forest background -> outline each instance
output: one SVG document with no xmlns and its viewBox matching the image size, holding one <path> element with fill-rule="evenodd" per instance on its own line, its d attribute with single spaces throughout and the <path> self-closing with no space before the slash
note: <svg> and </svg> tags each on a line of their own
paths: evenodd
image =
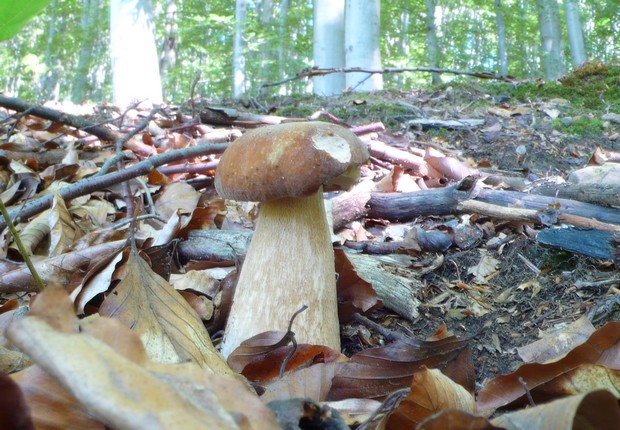
<svg viewBox="0 0 620 430">
<path fill-rule="evenodd" d="M 14 37 L 0 44 L 0 87 L 9 95 L 31 100 L 111 101 L 113 92 L 112 49 L 144 51 L 141 40 L 132 36 L 129 26 L 111 25 L 110 12 L 141 9 L 155 35 L 154 40 L 164 100 L 179 102 L 188 98 L 192 87 L 195 95 L 211 98 L 303 93 L 312 91 L 311 80 L 294 80 L 282 85 L 265 88 L 264 84 L 290 77 L 309 67 L 334 67 L 318 63 L 313 29 L 326 14 L 344 13 L 334 6 L 345 1 L 299 0 L 110 0 L 52 0 L 42 13 L 36 16 Z M 335 64 L 339 66 L 384 67 L 433 67 L 472 71 L 487 71 L 520 79 L 555 78 L 586 60 L 615 64 L 619 56 L 620 4 L 619 0 L 589 1 L 565 0 L 559 3 L 555 0 L 421 0 L 348 0 L 346 14 L 357 9 L 357 22 L 345 24 L 360 34 L 376 34 L 379 56 L 358 64 Z M 382 74 L 382 82 L 370 88 L 409 90 L 431 82 L 453 79 L 459 76 L 422 73 Z M 142 61 L 131 72 L 145 80 L 154 67 Z M 575 37 L 581 38 L 585 53 L 576 52 Z M 119 48 L 110 47 L 114 34 L 123 42 Z M 369 14 L 378 14 L 376 24 Z M 366 45 L 365 50 L 369 53 L 374 47 Z"/>
</svg>

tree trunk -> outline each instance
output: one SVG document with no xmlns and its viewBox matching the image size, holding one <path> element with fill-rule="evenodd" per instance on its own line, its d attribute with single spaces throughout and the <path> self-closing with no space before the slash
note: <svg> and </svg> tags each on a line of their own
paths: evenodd
<svg viewBox="0 0 620 430">
<path fill-rule="evenodd" d="M 245 82 L 245 51 L 244 30 L 246 22 L 247 10 L 247 0 L 236 0 L 235 23 L 235 32 L 233 50 L 233 96 L 237 98 L 241 96 L 246 91 Z"/>
<path fill-rule="evenodd" d="M 176 0 L 167 0 L 165 7 L 166 22 L 165 27 L 165 36 L 162 44 L 160 60 L 160 68 L 162 81 L 166 82 L 168 74 L 170 68 L 174 66 L 176 62 L 178 33 L 177 14 L 177 4 Z"/>
<path fill-rule="evenodd" d="M 508 62 L 507 58 L 506 37 L 506 30 L 501 2 L 501 0 L 495 0 L 495 13 L 496 23 L 498 35 L 498 63 L 501 76 L 508 76 Z"/>
<path fill-rule="evenodd" d="M 564 72 L 561 34 L 559 14 L 559 8 L 556 0 L 537 0 L 538 13 L 540 33 L 541 35 L 542 62 L 544 66 L 546 80 L 552 80 L 558 79 Z"/>
<path fill-rule="evenodd" d="M 574 0 L 564 0 L 565 17 L 573 66 L 576 68 L 583 64 L 586 60 L 584 42 L 582 30 L 579 13 L 579 8 L 577 2 Z"/>
<path fill-rule="evenodd" d="M 80 45 L 80 48 L 76 73 L 71 90 L 71 100 L 75 103 L 83 102 L 87 98 L 89 73 L 93 58 L 93 53 L 94 41 L 93 41 L 95 17 L 96 17 L 97 7 L 92 0 L 82 0 L 82 7 L 81 30 L 82 41 Z"/>
<path fill-rule="evenodd" d="M 345 9 L 345 62 L 347 68 L 359 67 L 381 69 L 380 42 L 380 0 L 346 0 Z M 381 90 L 383 86 L 383 79 L 381 74 L 354 73 L 347 73 L 345 83 L 355 91 L 368 91 Z"/>
<path fill-rule="evenodd" d="M 152 0 L 110 0 L 110 53 L 112 66 L 113 88 L 113 101 L 117 106 L 126 107 L 137 100 L 155 104 L 161 103 L 163 98 L 162 93 L 160 72 L 155 37 L 154 13 Z"/>
<path fill-rule="evenodd" d="M 51 4 L 51 11 L 48 29 L 44 61 L 47 69 L 41 83 L 41 88 L 42 92 L 40 95 L 43 100 L 56 100 L 58 97 L 58 78 L 57 73 L 58 59 L 52 56 L 52 47 L 54 43 L 54 39 L 56 34 L 56 25 L 58 21 L 56 17 L 57 5 L 57 1 L 53 0 Z"/>
<path fill-rule="evenodd" d="M 281 41 L 278 48 L 278 79 L 281 79 L 286 76 L 285 55 L 287 55 L 289 47 L 288 40 L 287 18 L 288 16 L 290 4 L 290 0 L 281 0 L 278 21 L 280 40 Z"/>
<path fill-rule="evenodd" d="M 259 48 L 260 53 L 259 60 L 260 67 L 257 79 L 260 82 L 268 82 L 276 78 L 274 71 L 274 56 L 275 50 L 273 20 L 274 22 L 274 7 L 273 0 L 260 0 L 260 11 L 259 15 L 263 34 L 262 41 Z M 278 41 L 277 45 L 281 45 L 281 41 Z"/>
<path fill-rule="evenodd" d="M 439 68 L 438 55 L 439 49 L 436 31 L 435 16 L 436 0 L 426 0 L 426 6 L 427 10 L 426 17 L 426 39 L 428 63 L 430 68 Z M 441 82 L 440 75 L 437 73 L 432 73 L 431 76 L 432 84 L 437 84 Z"/>
<path fill-rule="evenodd" d="M 314 0 L 314 15 L 313 48 L 314 66 L 321 68 L 339 68 L 345 66 L 344 34 L 344 12 L 345 0 Z M 341 94 L 345 86 L 345 77 L 343 73 L 335 73 L 329 75 L 313 78 L 313 90 L 315 95 L 330 96 Z"/>
</svg>

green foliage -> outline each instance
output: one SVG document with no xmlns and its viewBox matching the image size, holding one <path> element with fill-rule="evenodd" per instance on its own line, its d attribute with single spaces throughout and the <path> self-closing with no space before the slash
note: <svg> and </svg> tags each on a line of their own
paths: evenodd
<svg viewBox="0 0 620 430">
<path fill-rule="evenodd" d="M 0 88 L 10 94 L 29 99 L 110 100 L 111 79 L 108 48 L 109 16 L 107 1 L 64 0 L 55 2 L 28 23 L 16 36 L 0 45 Z M 229 97 L 232 85 L 232 49 L 235 20 L 235 2 L 230 0 L 154 0 L 156 13 L 157 47 L 174 45 L 174 57 L 169 65 L 162 61 L 165 95 L 170 102 L 182 102 L 190 97 L 190 89 L 199 72 L 201 76 L 192 95 L 210 98 Z M 312 65 L 312 0 L 249 0 L 245 35 L 247 44 L 245 72 L 249 96 L 287 95 L 307 92 L 311 85 L 304 80 L 296 80 L 281 86 L 261 89 L 261 85 L 289 77 Z M 497 36 L 494 2 L 482 0 L 437 0 L 437 34 L 440 50 L 439 67 L 452 69 L 498 71 Z M 381 54 L 384 67 L 427 67 L 425 3 L 408 0 L 383 0 L 381 7 Z M 535 0 L 506 1 L 502 2 L 508 45 L 508 73 L 519 79 L 539 77 L 539 39 Z M 620 59 L 620 44 L 615 43 L 620 26 L 620 3 L 616 0 L 598 2 L 579 2 L 588 56 L 609 65 Z M 586 88 L 583 79 L 573 77 L 575 84 L 520 86 L 509 91 L 522 99 L 539 90 L 546 96 L 567 98 L 576 106 L 585 109 L 618 108 L 618 75 L 611 69 L 609 75 L 602 77 L 590 75 Z M 421 73 L 384 74 L 384 87 L 407 91 L 429 83 L 431 74 Z M 25 12 L 32 4 L 47 3 L 51 0 L 0 0 L 0 15 L 7 10 Z M 442 76 L 443 82 L 468 82 L 470 78 L 447 74 Z M 262 4 L 273 4 L 267 20 L 261 12 Z M 170 12 L 170 5 L 176 6 L 175 14 Z M 0 30 L 6 21 L 0 17 Z M 89 19 L 87 12 L 94 14 L 94 19 Z"/>
<path fill-rule="evenodd" d="M 22 28 L 31 18 L 37 14 L 49 4 L 51 0 L 2 0 L 0 3 L 0 41 L 8 39 L 12 37 L 19 32 Z"/>
</svg>

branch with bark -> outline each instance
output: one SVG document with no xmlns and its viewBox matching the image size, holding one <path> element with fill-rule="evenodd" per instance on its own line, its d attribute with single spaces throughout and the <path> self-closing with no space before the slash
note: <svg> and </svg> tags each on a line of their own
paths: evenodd
<svg viewBox="0 0 620 430">
<path fill-rule="evenodd" d="M 119 171 L 78 181 L 58 191 L 61 197 L 66 200 L 82 196 L 118 183 L 129 180 L 148 173 L 158 167 L 169 163 L 199 156 L 222 153 L 229 145 L 222 143 L 220 144 L 209 144 L 174 150 L 154 156 Z M 10 210 L 9 214 L 15 223 L 19 222 L 38 214 L 52 206 L 53 195 L 48 195 L 29 202 L 18 208 Z M 0 221 L 0 232 L 6 227 L 4 221 Z"/>
<path fill-rule="evenodd" d="M 71 126 L 89 133 L 96 136 L 105 141 L 114 142 L 122 136 L 119 133 L 101 125 L 93 123 L 82 117 L 65 113 L 60 111 L 32 104 L 19 99 L 0 95 L 0 106 L 19 112 L 24 112 L 45 119 Z"/>
<path fill-rule="evenodd" d="M 358 67 L 344 68 L 320 68 L 315 67 L 304 69 L 296 75 L 279 81 L 263 84 L 261 88 L 277 86 L 299 79 L 317 77 L 335 73 L 355 73 L 359 72 L 373 74 L 401 73 L 408 72 L 419 72 L 462 75 L 475 77 L 481 79 L 486 79 L 497 80 L 507 82 L 514 82 L 514 78 L 497 74 L 493 72 L 477 72 L 427 67 L 412 67 L 390 68 L 375 69 Z"/>
</svg>

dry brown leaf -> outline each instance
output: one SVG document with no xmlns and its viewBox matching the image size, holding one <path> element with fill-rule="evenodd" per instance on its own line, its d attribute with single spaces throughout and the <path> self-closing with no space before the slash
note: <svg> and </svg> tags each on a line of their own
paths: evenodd
<svg viewBox="0 0 620 430">
<path fill-rule="evenodd" d="M 535 362 L 538 363 L 544 363 L 557 360 L 573 349 L 577 346 L 585 342 L 592 334 L 596 330 L 586 315 L 583 317 L 567 326 L 560 329 L 555 329 L 549 332 L 545 333 L 541 339 L 530 344 L 517 348 L 517 351 L 522 360 L 527 363 Z"/>
<path fill-rule="evenodd" d="M 25 398 L 18 385 L 4 373 L 0 372 L 0 397 L 2 400 L 0 403 L 0 428 L 9 430 L 34 430 L 34 427 L 29 409 L 26 403 Z"/>
<path fill-rule="evenodd" d="M 32 364 L 27 356 L 20 352 L 8 349 L 0 344 L 0 374 L 8 374 L 13 373 L 19 371 L 28 366 Z"/>
<path fill-rule="evenodd" d="M 315 402 L 320 402 L 324 401 L 330 388 L 335 372 L 336 362 L 329 363 L 317 363 L 313 364 L 308 367 L 285 373 L 281 379 L 276 379 L 264 386 L 265 390 L 261 396 L 262 400 L 267 403 L 274 400 L 284 400 L 296 398 L 300 398 L 309 399 Z"/>
<path fill-rule="evenodd" d="M 559 399 L 550 403 L 502 415 L 491 420 L 493 424 L 507 430 L 535 429 L 540 430 L 587 430 L 591 429 L 604 430 L 614 430 L 620 428 L 620 410 L 617 399 L 614 395 L 604 390 L 600 390 Z"/>
<path fill-rule="evenodd" d="M 51 209 L 49 213 L 48 222 L 50 230 L 50 243 L 48 255 L 52 258 L 65 253 L 81 235 L 80 231 L 73 221 L 71 215 L 67 209 L 64 201 L 57 192 L 55 192 Z"/>
<path fill-rule="evenodd" d="M 71 293 L 71 297 L 76 307 L 77 314 L 83 314 L 87 303 L 97 295 L 106 291 L 110 288 L 112 278 L 117 266 L 123 258 L 123 253 L 121 251 L 109 261 L 102 261 L 103 264 L 94 267 L 87 273 L 83 277 L 82 284 L 76 288 Z"/>
<path fill-rule="evenodd" d="M 151 269 L 145 261 L 132 251 L 126 264 L 126 275 L 113 291 L 106 297 L 99 310 L 100 315 L 118 319 L 137 333 L 141 339 L 150 358 L 154 361 L 162 363 L 175 363 L 190 359 L 202 367 L 210 368 L 214 373 L 230 375 L 233 373 L 220 354 L 216 351 L 204 326 L 194 311 L 173 287 Z"/>
<path fill-rule="evenodd" d="M 415 430 L 505 430 L 505 427 L 497 427 L 491 424 L 486 418 L 473 415 L 465 411 L 455 410 L 452 409 L 443 411 L 427 419 L 418 426 Z"/>
<path fill-rule="evenodd" d="M 126 240 L 121 240 L 94 246 L 86 249 L 60 255 L 54 258 L 48 259 L 35 263 L 35 268 L 44 282 L 52 282 L 62 285 L 68 284 L 70 280 L 74 277 L 76 273 L 87 272 L 89 268 L 105 259 L 110 258 L 126 246 Z M 36 291 L 37 289 L 28 267 L 21 268 L 7 273 L 0 274 L 0 292 L 13 292 Z"/>
<path fill-rule="evenodd" d="M 381 302 L 378 298 L 377 294 L 371 284 L 359 276 L 353 265 L 348 258 L 345 252 L 341 249 L 335 249 L 335 268 L 338 275 L 337 284 L 339 315 L 341 323 L 349 320 L 354 313 L 363 313 L 368 311 L 377 306 L 381 306 Z"/>
<path fill-rule="evenodd" d="M 28 222 L 19 233 L 22 242 L 26 250 L 29 251 L 29 255 L 32 255 L 37 247 L 50 233 L 50 228 L 48 221 L 50 210 L 46 210 Z M 17 244 L 13 243 L 8 247 L 16 252 L 18 252 Z"/>
<path fill-rule="evenodd" d="M 39 367 L 35 365 L 10 376 L 20 387 L 32 415 L 32 419 L 37 430 L 104 430 L 105 426 L 85 411 L 81 403 L 55 380 Z"/>
<path fill-rule="evenodd" d="M 172 216 L 180 208 L 183 212 L 192 213 L 196 207 L 201 194 L 190 185 L 185 182 L 174 182 L 163 187 L 155 204 L 156 211 L 166 220 Z"/>
<path fill-rule="evenodd" d="M 489 381 L 485 385 L 478 393 L 478 409 L 486 414 L 492 413 L 495 409 L 509 405 L 514 406 L 525 403 L 525 391 L 523 386 L 525 382 L 535 402 L 537 401 L 537 393 L 536 388 L 576 369 L 583 365 L 594 364 L 603 365 L 610 369 L 620 370 L 620 322 L 610 322 L 595 332 L 584 344 L 580 345 L 564 356 L 561 360 L 544 364 L 533 363 L 524 365 L 511 374 L 497 376 Z"/>
<path fill-rule="evenodd" d="M 352 356 L 351 361 L 340 365 L 328 396 L 328 400 L 339 400 L 349 398 L 366 398 L 381 399 L 396 390 L 410 387 L 413 375 L 423 367 L 441 369 L 446 375 L 472 392 L 474 388 L 474 370 L 468 341 L 458 339 L 454 337 L 450 337 L 432 342 L 411 340 L 415 345 L 396 342 L 385 347 L 365 350 Z"/>
<path fill-rule="evenodd" d="M 493 257 L 485 250 L 480 250 L 481 258 L 479 262 L 475 265 L 471 267 L 466 272 L 474 276 L 474 282 L 480 284 L 486 284 L 488 277 L 497 272 L 497 270 L 500 264 L 500 261 Z"/>
<path fill-rule="evenodd" d="M 410 393 L 400 403 L 388 420 L 387 426 L 391 429 L 411 429 L 427 418 L 443 410 L 454 409 L 470 413 L 475 413 L 476 407 L 474 398 L 467 390 L 444 375 L 437 369 L 428 369 L 423 366 L 421 370 L 415 373 L 412 380 Z"/>
<path fill-rule="evenodd" d="M 102 341 L 87 335 L 59 333 L 38 318 L 29 317 L 16 322 L 8 329 L 8 336 L 40 366 L 52 375 L 104 423 L 119 430 L 126 429 L 234 429 L 239 428 L 231 416 L 224 410 L 216 396 L 211 391 L 210 410 L 203 410 L 181 396 L 170 385 L 154 376 L 141 364 L 137 364 L 120 355 Z"/>
<path fill-rule="evenodd" d="M 251 381 L 263 384 L 274 380 L 279 377 L 280 367 L 292 349 L 292 345 L 282 346 L 284 333 L 277 331 L 268 331 L 257 335 L 242 342 L 240 346 L 232 352 L 228 358 L 228 362 L 233 370 L 242 374 Z M 341 353 L 324 346 L 316 345 L 298 344 L 294 354 L 290 357 L 284 370 L 286 372 L 309 366 L 315 363 L 322 363 L 333 362 L 344 358 Z"/>
</svg>

